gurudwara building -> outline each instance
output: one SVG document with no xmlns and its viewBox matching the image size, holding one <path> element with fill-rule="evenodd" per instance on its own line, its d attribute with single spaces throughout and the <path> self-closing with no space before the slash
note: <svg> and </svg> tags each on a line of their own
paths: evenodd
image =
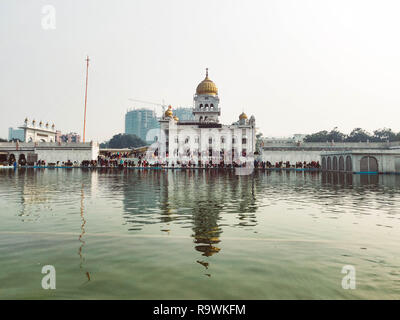
<svg viewBox="0 0 400 320">
<path fill-rule="evenodd" d="M 198 84 L 194 95 L 193 116 L 193 120 L 180 120 L 174 113 L 173 107 L 169 106 L 160 120 L 160 135 L 155 153 L 158 161 L 166 162 L 170 165 L 189 163 L 193 165 L 218 164 L 230 164 L 234 163 L 238 164 L 253 162 L 254 158 L 255 144 L 255 120 L 254 116 L 248 117 L 244 112 L 238 116 L 238 121 L 228 125 L 220 124 L 219 118 L 221 114 L 220 100 L 217 87 L 213 81 L 209 79 L 207 69 L 205 79 Z"/>
</svg>

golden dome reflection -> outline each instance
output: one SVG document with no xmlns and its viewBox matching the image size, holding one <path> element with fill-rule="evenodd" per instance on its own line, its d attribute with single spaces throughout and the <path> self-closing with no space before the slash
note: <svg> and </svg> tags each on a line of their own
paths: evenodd
<svg viewBox="0 0 400 320">
<path fill-rule="evenodd" d="M 197 86 L 196 93 L 198 95 L 206 94 L 211 95 L 216 95 L 218 94 L 218 90 L 214 82 L 208 78 L 208 67 L 206 70 L 206 76 L 204 80 Z"/>
</svg>

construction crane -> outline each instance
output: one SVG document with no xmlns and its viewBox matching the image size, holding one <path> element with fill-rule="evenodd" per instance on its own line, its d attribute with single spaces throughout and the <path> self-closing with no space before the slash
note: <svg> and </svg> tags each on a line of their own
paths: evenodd
<svg viewBox="0 0 400 320">
<path fill-rule="evenodd" d="M 166 106 L 164 102 L 164 99 L 162 104 L 158 103 L 157 103 L 146 101 L 135 99 L 133 99 L 129 98 L 128 100 L 136 102 L 140 102 L 141 103 L 154 105 L 161 106 L 162 108 L 163 113 L 165 112 L 165 108 Z"/>
</svg>

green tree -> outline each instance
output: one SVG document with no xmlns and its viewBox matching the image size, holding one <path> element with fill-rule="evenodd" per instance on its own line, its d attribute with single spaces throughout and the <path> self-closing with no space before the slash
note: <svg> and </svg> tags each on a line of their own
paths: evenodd
<svg viewBox="0 0 400 320">
<path fill-rule="evenodd" d="M 397 136 L 395 132 L 394 133 L 391 129 L 385 128 L 381 129 L 379 129 L 374 131 L 374 141 L 380 142 L 383 141 L 396 141 Z"/>
<path fill-rule="evenodd" d="M 330 131 L 328 135 L 328 141 L 341 142 L 346 138 L 346 135 L 338 131 L 337 127 L 336 127 Z"/>
<path fill-rule="evenodd" d="M 304 140 L 306 142 L 324 142 L 328 141 L 328 131 L 324 130 L 325 131 L 320 131 L 316 133 L 311 134 L 306 136 Z"/>
<path fill-rule="evenodd" d="M 104 142 L 99 146 L 102 148 L 134 148 L 144 146 L 148 145 L 147 144 L 147 143 L 135 135 L 131 134 L 117 134 L 112 137 L 109 141 Z"/>
<path fill-rule="evenodd" d="M 329 132 L 325 130 L 312 134 L 306 136 L 304 140 L 306 142 L 325 142 L 330 141 L 339 142 L 343 141 L 346 137 L 347 136 L 339 131 L 338 131 L 337 127 L 335 127 Z"/>
<path fill-rule="evenodd" d="M 8 140 L 0 138 L 0 142 L 7 142 Z"/>
<path fill-rule="evenodd" d="M 346 142 L 364 142 L 371 141 L 373 140 L 373 136 L 365 130 L 361 128 L 357 128 L 353 129 L 346 139 Z"/>
</svg>

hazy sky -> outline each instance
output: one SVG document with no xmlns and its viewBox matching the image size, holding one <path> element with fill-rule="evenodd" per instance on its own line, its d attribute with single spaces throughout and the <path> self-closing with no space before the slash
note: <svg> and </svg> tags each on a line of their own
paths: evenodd
<svg viewBox="0 0 400 320">
<path fill-rule="evenodd" d="M 387 127 L 400 132 L 400 1 L 304 0 L 249 1 L 131 0 L 91 0 L 46 1 L 32 0 L 0 0 L 0 137 L 7 137 L 7 127 L 20 125 L 25 118 L 54 122 L 57 128 L 65 132 L 74 131 L 82 133 L 84 104 L 85 56 L 90 55 L 87 139 L 102 141 L 124 130 L 124 114 L 129 107 L 142 105 L 129 102 L 129 98 L 168 103 L 174 106 L 191 106 L 196 86 L 204 78 L 205 68 L 209 68 L 210 77 L 218 87 L 222 110 L 221 123 L 235 122 L 243 109 L 248 115 L 254 114 L 258 128 L 265 136 L 284 136 L 296 133 L 308 133 L 336 127 L 347 133 L 356 126 L 370 130 Z M 55 7 L 56 26 L 55 30 L 42 28 L 42 7 L 49 4 Z"/>
</svg>

